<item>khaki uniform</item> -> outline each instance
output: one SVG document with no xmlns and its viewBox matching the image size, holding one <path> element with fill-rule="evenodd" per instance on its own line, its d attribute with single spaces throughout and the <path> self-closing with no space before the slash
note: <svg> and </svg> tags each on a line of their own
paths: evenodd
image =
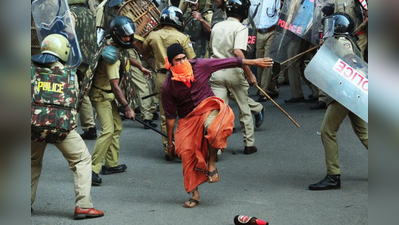
<svg viewBox="0 0 399 225">
<path fill-rule="evenodd" d="M 184 20 L 184 33 L 187 34 L 192 42 L 197 58 L 207 58 L 209 57 L 208 46 L 208 37 L 207 37 L 205 29 L 203 27 L 202 23 L 193 17 L 191 9 L 185 12 L 183 16 Z M 203 9 L 201 13 L 202 16 L 209 24 L 211 21 L 213 13 L 212 10 L 208 9 Z"/>
<path fill-rule="evenodd" d="M 147 98 L 143 100 L 140 98 L 152 94 L 152 90 L 151 92 L 149 84 L 143 74 L 137 67 L 131 66 L 130 69 L 130 73 L 133 78 L 134 88 L 137 95 L 138 99 L 140 102 L 141 116 L 143 120 L 152 120 L 153 118 L 153 113 L 157 111 L 156 106 L 153 97 Z M 128 49 L 130 57 L 137 61 L 137 62 L 141 64 L 141 61 L 139 55 L 137 51 L 133 49 Z"/>
<path fill-rule="evenodd" d="M 328 107 L 322 123 L 321 130 L 321 137 L 325 152 L 325 158 L 327 169 L 327 175 L 335 175 L 340 174 L 339 160 L 337 136 L 338 129 L 346 117 L 348 115 L 355 133 L 364 146 L 368 149 L 368 128 L 366 122 L 361 119 L 339 103 L 334 100 Z M 353 54 L 353 47 L 351 42 L 344 38 L 339 38 L 337 42 L 347 47 L 349 53 Z"/>
<path fill-rule="evenodd" d="M 120 148 L 119 143 L 119 138 L 122 131 L 122 122 L 115 99 L 115 97 L 111 89 L 110 80 L 115 79 L 119 79 L 119 71 L 121 64 L 120 60 L 113 64 L 107 64 L 104 60 L 100 59 L 96 72 L 93 78 L 93 82 L 90 91 L 89 96 L 93 106 L 95 107 L 101 127 L 101 132 L 95 144 L 92 156 L 92 170 L 98 174 L 105 160 L 105 166 L 110 167 L 114 167 L 119 165 L 119 152 Z"/>
<path fill-rule="evenodd" d="M 354 21 L 355 22 L 354 27 L 357 28 L 363 21 L 363 19 L 361 13 L 362 7 L 356 2 L 359 0 L 336 0 L 335 5 L 334 3 L 335 8 L 334 11 L 337 12 L 342 12 L 348 14 Z M 362 55 L 364 56 L 367 44 L 368 38 L 366 32 L 363 30 L 359 31 L 363 34 L 357 34 L 358 39 L 357 43 L 360 48 Z"/>
<path fill-rule="evenodd" d="M 90 195 L 91 185 L 91 156 L 85 143 L 79 134 L 73 129 L 68 135 L 65 140 L 60 143 L 54 144 L 61 152 L 68 163 L 70 168 L 73 172 L 75 193 L 75 205 L 82 208 L 92 208 L 93 206 Z M 39 180 L 42 168 L 42 164 L 44 152 L 48 143 L 31 141 L 31 205 L 34 203 Z"/>
<path fill-rule="evenodd" d="M 96 126 L 94 118 L 93 109 L 93 108 L 92 104 L 88 95 L 84 95 L 83 99 L 79 113 L 80 123 L 82 130 L 85 131 L 85 132 L 89 130 L 89 128 L 95 128 Z"/>
<path fill-rule="evenodd" d="M 162 105 L 162 86 L 166 78 L 165 69 L 164 70 L 165 59 L 167 56 L 167 47 L 175 43 L 180 43 L 184 50 L 188 59 L 192 59 L 196 57 L 195 53 L 190 40 L 187 36 L 179 31 L 173 27 L 167 26 L 159 30 L 151 32 L 146 39 L 143 44 L 143 51 L 152 53 L 155 59 L 154 68 L 157 72 L 156 77 L 157 81 L 158 99 L 160 107 L 161 121 L 161 131 L 166 134 L 167 133 L 166 126 L 166 121 Z M 162 136 L 162 139 L 164 146 L 164 152 L 166 156 L 168 153 L 167 148 L 165 147 L 168 143 L 166 138 Z"/>
<path fill-rule="evenodd" d="M 278 89 L 276 88 L 277 86 L 277 79 L 272 79 L 273 75 L 272 71 L 273 67 L 266 68 L 262 68 L 258 67 L 257 69 L 257 73 L 259 80 L 261 89 L 265 91 L 267 94 L 274 95 L 278 95 L 279 93 Z M 261 58 L 270 57 L 270 55 L 271 45 L 274 39 L 275 35 L 275 31 L 274 30 L 263 34 L 257 31 L 256 44 L 256 54 L 257 58 Z"/>
<path fill-rule="evenodd" d="M 244 146 L 254 146 L 255 141 L 254 134 L 254 126 L 251 111 L 249 107 L 249 100 L 248 93 L 249 85 L 245 77 L 243 69 L 239 68 L 232 68 L 230 69 L 226 69 L 220 70 L 212 74 L 210 81 L 211 88 L 215 95 L 228 103 L 230 94 L 233 96 L 238 105 L 240 112 L 240 116 L 239 118 L 244 139 Z M 224 58 L 235 57 L 234 53 L 234 49 L 246 50 L 248 35 L 248 29 L 235 18 L 230 17 L 225 21 L 217 23 L 212 29 L 211 36 L 211 43 L 213 54 L 212 58 Z"/>
<path fill-rule="evenodd" d="M 67 160 L 70 168 L 73 172 L 75 193 L 75 205 L 82 208 L 89 208 L 93 207 L 90 194 L 91 188 L 91 156 L 85 143 L 79 134 L 75 130 L 71 130 L 64 141 L 54 144 L 61 152 L 66 160 Z M 47 143 L 31 141 L 31 205 L 34 203 L 37 189 L 41 173 L 43 157 Z M 52 65 L 62 67 L 61 63 L 57 62 Z"/>
</svg>

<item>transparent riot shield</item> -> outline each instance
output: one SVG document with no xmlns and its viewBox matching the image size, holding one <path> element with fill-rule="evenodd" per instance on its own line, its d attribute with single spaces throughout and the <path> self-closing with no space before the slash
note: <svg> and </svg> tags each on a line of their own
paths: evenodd
<svg viewBox="0 0 399 225">
<path fill-rule="evenodd" d="M 279 19 L 276 26 L 275 36 L 272 43 L 270 53 L 271 58 L 275 61 L 279 63 L 299 53 L 300 49 L 299 47 L 300 45 L 301 39 L 303 39 L 310 42 L 311 38 L 312 31 L 313 15 L 315 3 L 313 2 L 316 0 L 286 0 L 283 5 Z"/>
<path fill-rule="evenodd" d="M 351 51 L 349 51 L 333 37 L 327 39 L 317 53 L 312 59 L 305 70 L 305 77 L 311 82 L 362 119 L 368 123 L 368 64 L 365 62 Z"/>
<path fill-rule="evenodd" d="M 50 34 L 60 34 L 66 37 L 69 41 L 72 47 L 69 59 L 66 64 L 71 67 L 78 67 L 82 61 L 82 57 L 79 46 L 74 27 L 71 20 L 71 16 L 67 0 L 35 0 L 32 4 L 32 13 L 36 28 L 39 41 L 40 44 L 44 38 Z"/>
<path fill-rule="evenodd" d="M 334 4 L 335 0 L 315 0 L 315 6 L 313 16 L 313 20 L 311 30 L 311 36 L 310 41 L 313 45 L 317 45 L 320 43 L 320 39 L 322 38 L 321 34 L 323 33 L 323 29 L 322 20 L 325 16 L 331 15 L 334 11 Z"/>
</svg>

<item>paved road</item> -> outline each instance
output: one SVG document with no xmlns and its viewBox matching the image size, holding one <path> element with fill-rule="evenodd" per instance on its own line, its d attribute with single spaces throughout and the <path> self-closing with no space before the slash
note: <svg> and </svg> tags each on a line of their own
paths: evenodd
<svg viewBox="0 0 399 225">
<path fill-rule="evenodd" d="M 190 197 L 184 190 L 181 164 L 177 161 L 171 163 L 164 160 L 159 135 L 149 130 L 144 130 L 141 124 L 128 121 L 123 122 L 124 128 L 120 141 L 121 145 L 120 162 L 127 165 L 128 169 L 125 173 L 102 176 L 104 185 L 92 188 L 92 199 L 95 206 L 106 213 L 102 218 L 79 221 L 73 221 L 74 199 L 73 178 L 66 162 L 58 150 L 53 146 L 49 146 L 44 157 L 44 165 L 31 220 L 32 224 L 42 225 L 67 224 L 85 224 L 108 225 L 121 224 L 210 225 L 217 224 L 224 225 L 233 224 L 233 217 L 238 214 L 252 215 L 268 221 L 272 224 L 288 225 L 293 224 L 319 225 L 336 224 L 368 224 L 368 154 L 352 130 L 348 118 L 343 124 L 338 134 L 340 149 L 340 164 L 342 168 L 342 186 L 341 190 L 312 192 L 307 190 L 307 186 L 325 177 L 324 151 L 318 133 L 325 111 L 312 111 L 308 109 L 313 103 L 285 104 L 283 100 L 290 98 L 290 90 L 288 86 L 282 86 L 280 97 L 275 100 L 302 126 L 297 129 L 294 124 L 269 101 L 264 102 L 266 118 L 262 127 L 256 130 L 255 135 L 258 152 L 251 155 L 244 155 L 242 137 L 240 130 L 228 139 L 228 146 L 217 164 L 221 179 L 218 183 L 200 185 L 201 203 L 194 209 L 183 208 L 182 204 Z M 91 152 L 96 141 L 86 141 Z M 250 93 L 255 100 L 256 90 L 251 86 Z M 231 104 L 237 116 L 238 109 L 235 104 Z M 233 150 L 238 151 L 239 155 L 232 155 Z M 237 128 L 240 123 L 236 120 Z"/>
</svg>

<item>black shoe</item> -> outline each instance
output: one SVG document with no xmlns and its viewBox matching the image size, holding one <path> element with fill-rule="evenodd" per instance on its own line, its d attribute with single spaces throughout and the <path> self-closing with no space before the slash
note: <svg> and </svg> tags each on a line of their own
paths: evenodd
<svg viewBox="0 0 399 225">
<path fill-rule="evenodd" d="M 141 109 L 138 107 L 137 106 L 134 110 L 135 114 L 141 114 Z"/>
<path fill-rule="evenodd" d="M 159 119 L 159 115 L 156 111 L 155 113 L 154 111 L 152 120 L 158 120 Z"/>
<path fill-rule="evenodd" d="M 316 104 L 316 105 L 310 107 L 310 111 L 311 110 L 326 109 L 327 107 L 326 103 L 321 101 L 318 101 Z"/>
<path fill-rule="evenodd" d="M 336 189 L 340 189 L 341 185 L 340 179 L 340 175 L 339 174 L 337 175 L 327 175 L 324 179 L 319 182 L 318 183 L 309 185 L 308 189 L 311 190 L 325 190 Z"/>
<path fill-rule="evenodd" d="M 289 81 L 285 80 L 282 81 L 277 84 L 280 86 L 286 85 L 289 85 Z"/>
<path fill-rule="evenodd" d="M 262 108 L 262 110 L 256 115 L 255 116 L 255 127 L 258 128 L 262 125 L 264 118 L 264 108 Z"/>
<path fill-rule="evenodd" d="M 258 102 L 264 102 L 268 100 L 269 99 L 265 96 L 261 95 L 260 97 L 259 95 Z M 268 94 L 270 98 L 274 99 L 278 97 L 280 95 L 278 94 Z"/>
<path fill-rule="evenodd" d="M 92 172 L 92 186 L 100 186 L 102 182 L 102 180 L 99 176 L 98 174 L 93 171 Z"/>
<path fill-rule="evenodd" d="M 124 172 L 127 168 L 128 167 L 124 164 L 122 164 L 115 167 L 112 167 L 102 166 L 101 174 L 103 175 L 107 175 L 115 173 L 119 173 Z"/>
<path fill-rule="evenodd" d="M 232 133 L 236 133 L 236 128 L 234 126 L 233 129 Z"/>
<path fill-rule="evenodd" d="M 277 94 L 270 93 L 268 93 L 266 94 L 270 96 L 268 97 L 271 97 L 273 99 L 277 98 L 279 96 L 278 92 Z"/>
<path fill-rule="evenodd" d="M 286 104 L 287 103 L 296 103 L 305 102 L 305 98 L 304 97 L 301 97 L 297 98 L 292 98 L 288 100 L 284 100 Z"/>
<path fill-rule="evenodd" d="M 259 96 L 258 100 L 256 101 L 260 102 L 264 102 L 268 100 L 266 96 L 261 96 L 263 95 Z"/>
<path fill-rule="evenodd" d="M 83 138 L 81 139 L 89 140 L 93 140 L 97 139 L 97 134 L 96 129 L 97 128 L 94 127 L 90 128 L 82 134 L 79 135 Z"/>
<path fill-rule="evenodd" d="M 249 155 L 247 154 L 252 154 L 256 152 L 257 152 L 257 148 L 254 146 L 245 146 L 244 150 L 244 154 L 245 154 Z"/>
<path fill-rule="evenodd" d="M 311 95 L 309 95 L 308 100 L 307 98 L 306 102 L 317 102 L 318 101 L 318 97 L 314 97 L 311 93 Z"/>
<path fill-rule="evenodd" d="M 165 160 L 170 162 L 171 161 L 175 160 L 174 159 L 174 157 L 170 157 L 169 155 L 165 155 Z"/>
<path fill-rule="evenodd" d="M 157 127 L 157 124 L 153 123 L 153 121 L 151 120 L 144 120 L 144 123 L 148 125 L 148 126 L 144 125 L 144 129 L 150 129 L 150 127 L 147 127 L 150 126 L 154 128 Z"/>
</svg>

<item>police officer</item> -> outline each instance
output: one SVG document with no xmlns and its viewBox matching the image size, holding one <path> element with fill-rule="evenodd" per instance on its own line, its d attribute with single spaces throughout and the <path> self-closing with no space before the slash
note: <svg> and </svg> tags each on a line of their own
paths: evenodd
<svg viewBox="0 0 399 225">
<path fill-rule="evenodd" d="M 78 38 L 80 48 L 82 55 L 82 62 L 77 70 L 79 79 L 81 81 L 89 66 L 93 58 L 94 54 L 97 50 L 96 39 L 96 30 L 95 26 L 94 15 L 90 9 L 86 5 L 86 0 L 68 0 L 69 5 L 76 34 Z M 83 98 L 82 104 L 79 113 L 81 127 L 84 132 L 81 136 L 84 139 L 91 140 L 95 140 L 97 137 L 96 125 L 94 120 L 93 109 L 92 105 L 88 96 L 86 94 Z"/>
<path fill-rule="evenodd" d="M 244 141 L 244 154 L 250 154 L 255 153 L 258 149 L 253 145 L 255 144 L 254 131 L 254 126 L 251 111 L 249 104 L 250 99 L 248 95 L 249 84 L 253 85 L 257 83 L 256 78 L 248 66 L 243 66 L 243 69 L 239 68 L 227 69 L 218 71 L 212 74 L 210 81 L 212 91 L 214 92 L 215 96 L 222 98 L 226 102 L 228 102 L 230 93 L 233 96 L 239 107 L 240 113 L 240 120 Z M 211 45 L 213 52 L 212 58 L 221 58 L 238 57 L 245 58 L 243 51 L 247 49 L 248 29 L 241 22 L 248 17 L 250 1 L 246 0 L 239 2 L 231 0 L 226 2 L 226 12 L 228 17 L 226 21 L 217 23 L 212 29 L 211 36 Z M 259 116 L 256 120 L 257 122 L 256 126 L 259 127 L 263 120 L 263 106 L 258 103 Z"/>
<path fill-rule="evenodd" d="M 159 104 L 160 102 L 161 126 L 162 133 L 166 133 L 166 121 L 163 110 L 162 103 L 162 86 L 165 80 L 167 71 L 164 66 L 165 64 L 165 58 L 167 57 L 166 48 L 172 44 L 176 43 L 180 43 L 186 53 L 187 59 L 192 59 L 196 57 L 195 53 L 190 40 L 186 35 L 181 32 L 183 29 L 183 14 L 181 10 L 174 6 L 170 6 L 161 11 L 160 22 L 163 28 L 161 29 L 150 33 L 143 44 L 143 49 L 144 53 L 152 54 L 155 60 L 154 68 L 156 72 L 157 85 Z M 165 159 L 168 161 L 174 160 L 168 156 L 168 145 L 167 138 L 162 137 L 164 148 Z"/>
<path fill-rule="evenodd" d="M 128 76 L 130 64 L 129 55 L 127 49 L 132 48 L 135 30 L 133 21 L 129 18 L 124 16 L 118 16 L 111 21 L 110 28 L 110 37 L 105 39 L 106 45 L 102 51 L 102 56 L 99 61 L 93 80 L 89 95 L 93 105 L 97 112 L 99 121 L 101 125 L 101 132 L 95 144 L 92 157 L 92 181 L 93 185 L 101 185 L 102 181 L 98 174 L 101 170 L 102 175 L 124 172 L 128 167 L 124 164 L 119 165 L 119 138 L 122 131 L 122 123 L 119 111 L 124 111 L 125 117 L 134 120 L 135 114 L 118 83 L 123 78 L 120 76 Z M 121 107 L 119 110 L 115 100 L 117 100 Z"/>
<path fill-rule="evenodd" d="M 340 174 L 341 171 L 338 162 L 338 150 L 337 133 L 341 124 L 348 115 L 354 131 L 364 146 L 368 149 L 368 128 L 366 122 L 364 121 L 335 100 L 330 100 L 321 127 L 321 137 L 325 152 L 325 159 L 327 170 L 327 174 L 324 179 L 317 183 L 309 185 L 309 190 L 321 190 L 338 189 L 341 187 Z M 324 18 L 324 21 L 330 20 L 334 20 L 334 37 L 338 40 L 338 44 L 342 45 L 347 50 L 347 54 L 355 54 L 361 57 L 360 50 L 355 41 L 354 37 L 350 37 L 350 35 L 354 29 L 354 23 L 350 16 L 344 13 L 336 13 Z"/>
<path fill-rule="evenodd" d="M 185 12 L 183 16 L 184 20 L 183 27 L 184 25 L 184 31 L 189 37 L 192 42 L 197 58 L 201 58 L 208 57 L 207 51 L 208 47 L 208 39 L 209 35 L 205 27 L 203 27 L 210 24 L 213 13 L 210 8 L 205 6 L 205 0 L 197 0 L 195 1 L 187 0 L 190 9 Z"/>
<path fill-rule="evenodd" d="M 270 55 L 271 45 L 275 37 L 275 31 L 276 25 L 278 21 L 279 15 L 279 11 L 281 3 L 280 0 L 252 0 L 250 10 L 252 16 L 255 16 L 253 19 L 257 29 L 256 42 L 256 57 L 266 57 Z M 273 68 L 257 68 L 257 74 L 260 84 L 260 86 L 270 97 L 275 98 L 279 96 L 279 91 L 276 87 L 276 80 L 272 80 L 273 74 L 272 72 Z M 267 101 L 267 97 L 261 94 L 258 99 L 258 102 L 262 102 Z M 256 15 L 255 14 L 255 10 L 257 10 Z"/>
<path fill-rule="evenodd" d="M 32 56 L 34 74 L 32 74 L 33 79 L 40 77 L 31 83 L 34 84 L 42 82 L 52 74 L 57 77 L 57 81 L 51 80 L 53 85 L 57 82 L 69 91 L 63 94 L 65 98 L 71 98 L 64 102 L 57 95 L 60 90 L 45 88 L 40 89 L 40 85 L 33 87 L 38 97 L 33 99 L 40 99 L 40 105 L 35 100 L 32 104 L 32 108 L 35 113 L 32 118 L 33 124 L 31 132 L 32 136 L 31 147 L 31 205 L 34 203 L 38 184 L 41 172 L 43 156 L 47 143 L 55 143 L 55 145 L 62 153 L 64 157 L 68 162 L 70 168 L 73 172 L 76 204 L 74 216 L 75 219 L 80 219 L 96 217 L 100 217 L 104 215 L 103 211 L 96 210 L 93 206 L 90 195 L 91 187 L 91 156 L 85 143 L 78 133 L 73 129 L 66 133 L 64 130 L 51 128 L 43 131 L 40 127 L 34 124 L 43 122 L 48 125 L 73 123 L 76 119 L 73 113 L 74 109 L 67 111 L 72 107 L 69 103 L 77 102 L 77 95 L 72 95 L 78 91 L 77 79 L 75 79 L 75 83 L 71 82 L 75 76 L 74 70 L 63 65 L 68 60 L 71 47 L 68 40 L 63 36 L 59 34 L 50 34 L 42 41 L 41 48 L 41 54 Z M 58 105 L 57 112 L 65 110 L 70 117 L 57 117 L 58 114 L 51 110 L 45 112 L 45 116 L 40 116 L 40 107 L 44 106 L 53 102 L 53 98 L 57 98 Z M 45 118 L 54 122 L 49 124 L 45 121 L 34 121 L 38 118 Z"/>
<path fill-rule="evenodd" d="M 111 20 L 116 17 L 118 11 L 125 1 L 123 0 L 104 0 L 97 8 L 96 20 L 96 24 L 98 36 L 98 44 L 100 44 L 109 27 Z M 137 90 L 137 98 L 143 97 L 149 95 L 150 90 L 150 86 L 146 80 L 143 76 L 144 75 L 148 77 L 152 74 L 147 68 L 143 67 L 137 51 L 132 48 L 128 50 L 131 57 L 131 62 L 133 66 L 130 68 L 132 77 L 131 78 L 135 90 Z M 156 106 L 154 98 L 146 98 L 140 102 L 140 108 L 136 107 L 141 111 L 141 116 L 145 123 L 155 128 L 156 124 L 152 121 L 157 119 L 158 115 L 156 112 Z M 150 129 L 146 126 L 144 126 L 145 129 Z"/>
<path fill-rule="evenodd" d="M 334 4 L 326 2 L 322 9 L 324 15 L 329 16 L 334 13 L 338 13 L 340 12 L 349 15 L 352 19 L 354 23 L 355 28 L 359 26 L 368 15 L 368 7 L 366 1 L 356 0 L 335 0 Z M 357 44 L 361 51 L 361 53 L 364 57 L 367 44 L 367 34 L 365 29 L 362 29 L 355 34 L 357 39 Z M 319 97 L 318 101 L 315 105 L 310 107 L 311 110 L 323 109 L 327 108 L 328 95 L 321 90 L 319 92 Z"/>
<path fill-rule="evenodd" d="M 135 91 L 137 98 L 137 102 L 140 106 L 140 110 L 142 121 L 148 125 L 148 126 L 144 126 L 144 129 L 150 129 L 149 126 L 155 127 L 158 125 L 153 121 L 158 119 L 159 117 L 156 111 L 157 111 L 156 105 L 153 97 L 143 99 L 141 98 L 150 95 L 150 85 L 148 79 L 152 79 L 151 71 L 143 67 L 140 57 L 140 54 L 133 47 L 132 49 L 128 49 L 130 58 L 134 60 L 130 61 L 132 65 L 130 68 L 130 73 L 133 83 L 133 87 Z"/>
</svg>

